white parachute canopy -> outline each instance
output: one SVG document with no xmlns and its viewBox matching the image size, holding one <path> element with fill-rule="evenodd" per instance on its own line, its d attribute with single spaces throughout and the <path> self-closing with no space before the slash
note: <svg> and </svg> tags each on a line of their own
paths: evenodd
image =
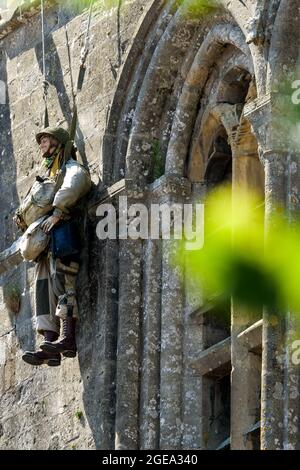
<svg viewBox="0 0 300 470">
<path fill-rule="evenodd" d="M 31 1 L 21 0 L 0 0 L 0 23 L 3 23 L 9 20 L 13 15 L 18 8 L 22 8 L 22 5 L 27 4 L 27 6 L 30 2 Z"/>
</svg>

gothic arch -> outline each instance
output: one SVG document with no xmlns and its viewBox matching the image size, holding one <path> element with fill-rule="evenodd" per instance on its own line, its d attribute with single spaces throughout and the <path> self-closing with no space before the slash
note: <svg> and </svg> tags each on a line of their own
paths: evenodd
<svg viewBox="0 0 300 470">
<path fill-rule="evenodd" d="M 154 1 L 152 15 L 146 32 L 141 25 L 136 37 L 144 42 L 143 53 L 139 58 L 135 51 L 135 40 L 123 68 L 110 114 L 105 143 L 107 167 L 107 183 L 126 177 L 125 194 L 131 199 L 139 198 L 146 203 L 169 200 L 180 202 L 206 196 L 207 183 L 213 184 L 226 180 L 244 182 L 252 186 L 263 186 L 263 171 L 258 157 L 257 144 L 250 125 L 243 113 L 245 103 L 255 100 L 257 95 L 253 57 L 242 30 L 228 13 L 223 11 L 206 24 L 194 18 L 183 18 L 176 6 L 156 12 Z M 167 241 L 151 241 L 133 243 L 127 240 L 119 240 L 119 295 L 122 300 L 118 308 L 118 353 L 116 403 L 116 448 L 181 448 L 183 441 L 196 448 L 206 444 L 201 440 L 207 430 L 201 421 L 202 391 L 201 377 L 195 381 L 189 379 L 189 364 L 183 361 L 185 341 L 189 342 L 189 354 L 199 350 L 200 325 L 191 323 L 192 314 L 182 315 L 185 308 L 185 294 L 180 277 L 171 262 L 171 251 Z M 152 183 L 153 145 L 156 140 L 160 143 L 159 154 L 165 161 L 165 175 L 152 185 L 146 185 Z M 128 366 L 128 359 L 132 366 L 130 378 L 139 371 L 140 389 L 137 381 L 129 394 L 129 386 L 124 393 L 122 369 Z M 151 344 L 145 344 L 141 352 L 140 339 L 145 332 L 151 335 Z M 129 360 L 125 353 L 129 336 L 134 336 Z M 177 418 L 185 415 L 186 430 L 177 427 Z M 161 291 L 152 293 L 153 281 L 161 283 Z M 129 290 L 137 292 L 134 300 L 125 298 Z M 227 337 L 231 322 L 226 319 L 224 333 Z M 197 307 L 187 305 L 187 309 L 197 311 L 200 304 L 201 291 Z M 161 376 L 156 373 L 156 364 L 160 364 Z M 165 346 L 152 349 L 152 345 L 161 345 L 161 338 Z M 132 187 L 127 180 L 132 180 L 134 192 Z M 198 165 L 197 171 L 192 167 Z"/>
<path fill-rule="evenodd" d="M 136 105 L 138 95 L 148 66 L 152 56 L 153 52 L 171 17 L 172 2 L 169 9 L 164 9 L 164 0 L 154 0 L 149 7 L 141 19 L 137 26 L 137 30 L 131 45 L 126 55 L 124 63 L 117 79 L 114 93 L 107 120 L 106 130 L 103 138 L 102 149 L 103 170 L 102 181 L 105 186 L 110 184 L 124 175 L 124 163 L 122 160 L 122 154 L 126 153 L 128 142 L 128 138 L 132 123 L 134 110 Z M 140 54 L 142 56 L 139 61 Z"/>
<path fill-rule="evenodd" d="M 252 51 L 246 42 L 245 34 L 229 15 L 228 11 L 215 16 L 211 23 L 204 26 L 195 18 L 183 17 L 175 1 L 164 8 L 164 1 L 154 1 L 139 26 L 118 81 L 105 135 L 103 141 L 103 184 L 108 185 L 125 176 L 141 187 L 153 180 L 153 148 L 158 141 L 166 175 L 184 176 L 195 124 L 204 110 L 203 97 L 208 84 L 212 80 L 222 58 L 231 51 L 232 55 L 229 69 L 222 71 L 216 102 L 225 102 L 231 85 L 226 84 L 225 72 L 230 80 L 230 74 L 237 75 L 239 69 L 250 74 L 252 80 L 251 85 L 255 90 L 255 73 L 257 64 L 253 62 Z M 233 104 L 241 101 L 242 97 L 236 96 L 229 102 Z M 256 96 L 256 90 L 252 97 Z"/>
<path fill-rule="evenodd" d="M 150 170 L 147 165 L 142 164 L 143 160 L 149 161 L 149 150 L 158 134 L 161 119 L 169 97 L 173 90 L 175 80 L 178 76 L 182 60 L 189 47 L 198 24 L 194 18 L 183 20 L 177 10 L 177 4 L 176 0 L 166 3 L 162 0 L 154 0 L 139 24 L 130 49 L 123 65 L 115 88 L 114 97 L 108 118 L 106 131 L 104 136 L 102 149 L 103 171 L 103 184 L 108 185 L 126 175 L 128 179 L 137 175 L 147 180 Z M 139 157 L 136 161 L 134 153 Z"/>
<path fill-rule="evenodd" d="M 199 100 L 202 96 L 211 72 L 214 65 L 218 63 L 223 53 L 231 47 L 237 50 L 246 57 L 251 57 L 243 35 L 239 28 L 231 24 L 219 24 L 214 27 L 207 36 L 196 55 L 185 82 L 178 103 L 174 120 L 167 154 L 166 169 L 166 174 L 175 174 L 184 176 L 185 162 L 196 116 L 199 104 Z"/>
<path fill-rule="evenodd" d="M 146 73 L 138 98 L 132 127 L 129 139 L 126 160 L 126 176 L 142 187 L 151 177 L 151 157 L 153 141 L 159 137 L 168 139 L 169 135 L 168 128 L 171 124 L 174 104 L 172 98 L 176 93 L 176 89 L 181 87 L 180 69 L 185 55 L 189 48 L 199 23 L 194 18 L 183 19 L 179 10 L 175 14 L 169 24 L 157 45 Z"/>
</svg>

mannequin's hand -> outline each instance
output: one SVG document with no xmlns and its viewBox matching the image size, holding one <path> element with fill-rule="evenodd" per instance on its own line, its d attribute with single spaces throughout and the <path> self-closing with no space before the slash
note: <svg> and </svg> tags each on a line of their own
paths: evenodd
<svg viewBox="0 0 300 470">
<path fill-rule="evenodd" d="M 52 229 L 60 220 L 60 218 L 52 215 L 53 216 L 48 217 L 42 224 L 41 226 L 42 230 L 46 233 L 49 233 Z"/>
</svg>

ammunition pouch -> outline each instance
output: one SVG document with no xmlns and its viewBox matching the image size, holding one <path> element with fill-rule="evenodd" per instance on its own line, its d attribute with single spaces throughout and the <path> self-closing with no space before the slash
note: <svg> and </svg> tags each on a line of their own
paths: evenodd
<svg viewBox="0 0 300 470">
<path fill-rule="evenodd" d="M 53 227 L 50 233 L 51 235 L 50 250 L 54 259 L 59 258 L 65 258 L 74 256 L 80 253 L 81 246 L 78 225 L 76 221 L 62 221 Z"/>
<path fill-rule="evenodd" d="M 39 220 L 32 224 L 30 226 L 23 235 L 20 246 L 20 252 L 24 260 L 32 262 L 36 260 L 42 252 L 44 252 L 48 246 L 50 238 L 40 227 L 46 218 L 47 217 L 43 217 L 39 219 Z"/>
</svg>

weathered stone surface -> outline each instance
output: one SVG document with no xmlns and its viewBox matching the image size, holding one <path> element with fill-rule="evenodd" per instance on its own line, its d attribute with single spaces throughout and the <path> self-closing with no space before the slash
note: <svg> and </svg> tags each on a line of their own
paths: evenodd
<svg viewBox="0 0 300 470">
<path fill-rule="evenodd" d="M 113 448 L 114 442 L 116 344 L 118 255 L 113 246 L 99 247 L 94 227 L 89 229 L 91 234 L 90 252 L 84 251 L 84 262 L 79 280 L 79 293 L 81 318 L 78 330 L 79 354 L 76 360 L 65 359 L 58 371 L 46 367 L 32 368 L 21 361 L 22 351 L 33 348 L 39 340 L 35 335 L 31 318 L 32 292 L 31 270 L 27 265 L 1 279 L 2 286 L 8 283 L 18 284 L 22 293 L 21 310 L 17 317 L 8 313 L 3 295 L 0 299 L 1 333 L 0 343 L 1 395 L 0 399 L 1 449 L 72 449 Z M 43 109 L 41 63 L 41 33 L 39 16 L 33 16 L 28 24 L 22 25 L 3 39 L 0 66 L 0 79 L 7 83 L 8 98 L 7 105 L 0 105 L 1 123 L 1 166 L 0 175 L 1 197 L 1 251 L 7 248 L 16 236 L 12 223 L 12 214 L 19 204 L 19 196 L 24 197 L 40 164 L 34 136 L 42 126 Z M 122 65 L 139 17 L 143 12 L 145 2 L 124 2 L 119 13 L 115 7 L 112 11 L 99 11 L 97 1 L 91 27 L 91 48 L 83 92 L 78 96 L 79 108 L 79 121 L 77 144 L 84 161 L 90 162 L 93 171 L 95 159 L 100 162 L 100 146 L 105 127 L 109 104 L 112 98 L 117 74 Z M 67 26 L 71 50 L 73 79 L 77 79 L 80 51 L 86 28 L 87 11 L 77 16 L 54 6 L 46 14 L 46 61 L 50 84 L 49 93 L 50 122 L 65 124 L 70 121 L 72 103 L 70 93 L 70 76 L 64 25 Z M 117 68 L 112 69 L 111 64 L 118 64 Z"/>
<path fill-rule="evenodd" d="M 117 209 L 119 195 L 144 204 L 203 202 L 212 185 L 208 175 L 208 163 L 213 155 L 225 156 L 230 164 L 228 173 L 233 191 L 242 185 L 259 191 L 266 204 L 266 232 L 273 230 L 272 215 L 279 205 L 295 217 L 299 211 L 299 150 L 297 140 L 290 139 L 289 122 L 278 119 L 282 103 L 279 91 L 283 72 L 285 79 L 293 78 L 299 65 L 299 6 L 297 0 L 223 0 L 223 7 L 207 18 L 187 14 L 177 0 L 120 0 L 107 9 L 100 0 L 95 2 L 91 25 L 91 41 L 83 90 L 77 96 L 79 113 L 76 142 L 82 162 L 89 167 L 94 185 L 87 212 L 82 266 L 78 282 L 80 317 L 77 334 L 79 354 L 75 360 L 63 359 L 60 369 L 32 368 L 21 361 L 22 352 L 38 345 L 32 316 L 33 294 L 33 265 L 21 264 L 14 268 L 2 262 L 0 272 L 0 449 L 215 449 L 229 446 L 233 449 L 294 449 L 299 447 L 299 372 L 291 360 L 290 347 L 296 333 L 296 315 L 291 311 L 285 324 L 274 321 L 274 312 L 244 312 L 234 299 L 221 319 L 216 301 L 203 305 L 202 286 L 190 282 L 188 266 L 174 267 L 173 258 L 176 247 L 171 240 L 98 240 L 96 233 L 96 209 L 98 204 L 112 202 Z M 0 80 L 6 93 L 0 97 L 0 255 L 20 236 L 12 222 L 13 214 L 39 171 L 40 161 L 34 135 L 43 126 L 42 65 L 41 26 L 38 1 L 29 2 L 35 7 L 21 14 L 6 11 L 0 21 Z M 45 2 L 46 77 L 49 82 L 48 107 L 51 124 L 70 125 L 73 106 L 71 76 L 76 84 L 80 56 L 87 27 L 88 11 L 72 10 L 70 2 Z M 8 287 L 17 288 L 21 301 L 20 313 L 9 312 Z M 227 151 L 215 151 L 220 137 Z M 257 437 L 261 413 L 262 441 Z M 71 60 L 70 65 L 66 41 L 67 31 Z"/>
</svg>

